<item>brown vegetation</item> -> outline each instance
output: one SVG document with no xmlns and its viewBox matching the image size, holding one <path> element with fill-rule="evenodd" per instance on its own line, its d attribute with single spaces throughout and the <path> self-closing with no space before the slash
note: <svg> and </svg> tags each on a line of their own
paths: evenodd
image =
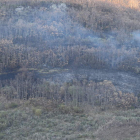
<svg viewBox="0 0 140 140">
<path fill-rule="evenodd" d="M 28 9 L 27 5 L 31 5 L 33 9 L 38 4 L 39 9 L 44 4 L 48 5 L 50 1 L 17 1 L 7 4 L 8 0 L 1 3 L 2 8 L 1 13 L 1 24 L 5 23 L 6 20 L 7 27 L 2 26 L 4 30 L 0 42 L 0 72 L 2 73 L 8 71 L 15 71 L 21 68 L 26 71 L 20 75 L 17 75 L 16 79 L 2 82 L 0 84 L 0 93 L 10 99 L 14 98 L 23 99 L 45 97 L 49 100 L 58 102 L 60 101 L 64 101 L 65 105 L 72 103 L 76 106 L 80 106 L 82 103 L 86 102 L 93 105 L 98 105 L 107 107 L 109 105 L 117 107 L 121 107 L 128 108 L 136 106 L 137 102 L 137 98 L 132 94 L 129 93 L 125 94 L 116 90 L 112 83 L 108 83 L 108 81 L 98 83 L 83 81 L 84 83 L 76 82 L 71 85 L 67 84 L 63 85 L 52 85 L 49 83 L 34 79 L 33 74 L 28 73 L 26 68 L 38 68 L 43 67 L 44 64 L 53 67 L 65 67 L 69 66 L 78 67 L 85 66 L 92 68 L 110 68 L 128 71 L 133 71 L 139 74 L 139 67 L 140 51 L 138 47 L 123 43 L 127 40 L 131 39 L 131 32 L 140 29 L 140 14 L 138 10 L 129 8 L 119 7 L 111 3 L 96 1 L 89 3 L 93 1 L 75 1 L 74 3 L 71 1 L 65 1 L 69 8 L 67 11 L 73 22 L 77 22 L 94 32 L 102 37 L 98 39 L 94 38 L 98 43 L 103 42 L 104 46 L 95 44 L 91 47 L 88 46 L 89 41 L 81 39 L 80 41 L 86 42 L 85 45 L 76 45 L 64 44 L 64 42 L 68 40 L 63 39 L 63 35 L 58 33 L 53 26 L 45 25 L 45 18 L 40 21 L 39 17 L 36 17 L 37 24 L 40 25 L 35 26 L 45 33 L 48 32 L 54 40 L 45 41 L 41 38 L 39 33 L 32 31 L 33 23 L 29 22 L 24 22 L 24 18 L 17 21 L 15 26 L 10 22 L 16 20 L 14 9 L 20 5 L 24 5 Z M 119 42 L 118 46 L 108 44 L 110 40 L 106 40 L 106 32 L 113 32 L 117 34 L 115 39 Z M 30 13 L 27 9 L 26 13 L 17 13 L 21 16 L 26 16 Z M 75 37 L 69 37 L 69 42 L 75 42 Z M 137 6 L 129 2 L 131 8 Z M 60 35 L 60 37 L 55 43 L 55 37 Z M 54 23 L 62 28 L 63 24 Z M 69 28 L 65 33 L 73 32 Z M 11 16 L 10 20 L 7 16 Z M 63 45 L 58 46 L 58 43 Z M 35 15 L 34 11 L 32 16 Z"/>
<path fill-rule="evenodd" d="M 60 140 L 69 139 L 91 139 L 110 140 L 139 139 L 140 135 L 139 131 L 140 123 L 140 94 L 137 96 L 132 93 L 125 93 L 117 89 L 111 81 L 106 80 L 98 82 L 83 78 L 79 80 L 78 77 L 68 82 L 62 83 L 58 81 L 57 83 L 48 82 L 47 80 L 36 77 L 34 71 L 43 68 L 48 72 L 49 67 L 53 68 L 57 67 L 62 68 L 70 67 L 74 68 L 85 67 L 96 69 L 110 69 L 121 70 L 129 72 L 131 71 L 136 74 L 140 74 L 140 64 L 139 33 L 136 40 L 132 40 L 136 30 L 140 30 L 140 15 L 139 0 L 51 0 L 0 0 L 0 28 L 1 32 L 0 37 L 0 74 L 5 74 L 14 72 L 17 74 L 14 79 L 0 80 L 0 139 L 28 139 L 26 140 L 37 139 L 43 140 L 52 139 Z M 62 19 L 60 23 L 54 22 L 54 26 L 46 23 L 46 15 L 52 17 L 51 12 L 47 12 L 50 5 L 61 3 L 65 3 L 68 8 L 66 11 L 70 18 Z M 88 39 L 84 37 L 78 39 L 71 35 L 67 37 L 64 35 L 73 32 L 73 27 L 69 28 L 65 27 L 65 32 L 57 32 L 56 26 L 61 29 L 64 25 L 65 21 L 74 23 L 71 25 L 76 26 L 79 32 L 81 25 L 86 30 L 96 34 L 92 37 L 90 34 Z M 34 21 L 27 19 L 31 17 L 36 17 Z M 47 32 L 50 38 L 45 40 Z M 26 10 L 21 12 L 20 7 Z M 91 44 L 89 40 L 91 40 L 95 43 Z M 37 16 L 38 11 L 42 14 Z M 16 12 L 18 9 L 20 12 Z"/>
<path fill-rule="evenodd" d="M 9 100 L 14 99 L 23 99 L 25 100 L 39 98 L 39 101 L 42 97 L 43 100 L 39 102 L 41 104 L 45 103 L 46 105 L 46 100 L 44 103 L 44 98 L 51 101 L 50 103 L 58 103 L 60 104 L 64 102 L 65 105 L 79 106 L 86 104 L 88 104 L 94 106 L 100 106 L 104 108 L 105 109 L 114 107 L 123 108 L 128 108 L 135 107 L 138 105 L 138 101 L 137 97 L 133 94 L 126 93 L 122 93 L 121 91 L 116 90 L 115 86 L 109 81 L 98 82 L 96 83 L 92 81 L 82 80 L 84 81 L 74 81 L 70 83 L 64 83 L 63 85 L 55 84 L 50 84 L 49 82 L 38 80 L 40 79 L 34 79 L 33 75 L 29 73 L 22 73 L 17 76 L 15 80 L 10 80 L 1 82 L 0 87 L 0 94 L 4 96 Z M 5 84 L 6 81 L 6 86 Z"/>
</svg>

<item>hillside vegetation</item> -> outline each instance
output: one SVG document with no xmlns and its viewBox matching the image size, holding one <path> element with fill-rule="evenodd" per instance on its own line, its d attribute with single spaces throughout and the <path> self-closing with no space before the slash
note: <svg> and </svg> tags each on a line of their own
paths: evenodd
<svg viewBox="0 0 140 140">
<path fill-rule="evenodd" d="M 110 140 L 114 139 L 119 140 L 139 140 L 140 136 L 139 132 L 140 124 L 140 109 L 126 110 L 118 110 L 114 109 L 110 110 L 105 110 L 101 108 L 92 108 L 89 106 L 82 106 L 79 108 L 73 107 L 69 107 L 62 104 L 61 105 L 55 104 L 50 101 L 47 101 L 43 99 L 35 99 L 26 101 L 16 100 L 11 101 L 7 101 L 7 99 L 1 97 L 0 100 L 1 101 L 0 106 L 0 139 L 3 140 L 11 139 L 18 140 L 32 140 L 36 139 L 45 140 L 52 140 L 50 139 L 59 140 L 76 140 L 74 139 L 81 140 L 86 140 L 84 139 L 93 140 Z"/>
<path fill-rule="evenodd" d="M 134 86 L 131 85 L 132 81 L 137 85 L 139 81 L 140 69 L 140 6 L 138 0 L 47 0 L 1 0 L 0 3 L 0 91 L 0 139 L 5 140 L 37 140 L 95 140 L 140 140 L 140 92 L 138 87 L 133 91 Z M 111 81 L 106 78 L 98 78 L 94 80 L 85 71 L 81 74 L 77 72 L 80 68 L 94 70 L 106 70 L 110 78 L 114 74 L 118 74 L 118 77 L 123 78 L 123 82 L 120 82 L 125 89 L 128 85 L 130 90 L 135 92 L 124 92 L 113 80 Z M 76 74 L 64 73 L 69 70 L 73 70 Z M 63 78 L 59 75 L 55 74 L 64 74 Z M 102 72 L 100 77 L 105 77 Z M 91 73 L 93 78 L 95 73 Z M 126 82 L 127 78 L 131 80 Z M 66 78 L 69 80 L 64 80 Z"/>
<path fill-rule="evenodd" d="M 71 65 L 79 67 L 80 66 L 88 66 L 94 68 L 112 68 L 131 71 L 139 73 L 139 62 L 140 58 L 139 54 L 139 40 L 140 18 L 140 14 L 138 10 L 129 8 L 121 7 L 115 5 L 111 3 L 103 2 L 94 2 L 89 5 L 81 2 L 81 4 L 73 3 L 67 1 L 65 6 L 63 5 L 61 6 L 66 8 L 66 11 L 59 10 L 60 18 L 56 19 L 58 17 L 57 12 L 51 15 L 49 11 L 53 8 L 51 6 L 54 2 L 56 6 L 61 2 L 39 1 L 36 2 L 32 1 L 27 1 L 25 2 L 21 1 L 17 1 L 12 3 L 1 3 L 1 22 L 0 29 L 2 33 L 0 37 L 1 38 L 0 43 L 0 71 L 3 72 L 6 70 L 15 70 L 23 67 L 36 67 L 41 66 L 44 64 L 55 67 L 62 67 Z M 20 10 L 20 7 L 18 12 L 18 6 L 23 5 L 23 6 Z M 78 34 L 74 31 L 78 30 Z M 50 14 L 49 17 L 45 16 Z M 86 31 L 83 27 L 86 27 Z M 53 19 L 55 22 L 52 23 Z"/>
</svg>

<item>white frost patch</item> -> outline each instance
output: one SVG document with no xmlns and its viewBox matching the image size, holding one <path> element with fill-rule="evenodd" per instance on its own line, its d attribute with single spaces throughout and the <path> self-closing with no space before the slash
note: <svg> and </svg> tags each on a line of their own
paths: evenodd
<svg viewBox="0 0 140 140">
<path fill-rule="evenodd" d="M 134 40 L 140 41 L 140 31 L 136 31 L 132 33 L 133 39 L 136 39 Z"/>
<path fill-rule="evenodd" d="M 24 7 L 22 6 L 20 6 L 16 8 L 15 11 L 18 12 L 22 12 L 24 9 Z"/>
<path fill-rule="evenodd" d="M 62 10 L 66 10 L 67 8 L 66 4 L 64 3 L 60 3 L 62 4 L 58 5 L 58 9 L 59 8 Z"/>
<path fill-rule="evenodd" d="M 68 8 L 67 7 L 65 3 L 62 3 L 58 5 L 54 4 L 50 7 L 54 10 L 59 10 L 64 11 Z"/>
</svg>

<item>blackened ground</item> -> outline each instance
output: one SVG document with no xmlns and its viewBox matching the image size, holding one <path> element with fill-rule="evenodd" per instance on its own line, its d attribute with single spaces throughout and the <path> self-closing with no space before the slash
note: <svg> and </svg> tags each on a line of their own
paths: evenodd
<svg viewBox="0 0 140 140">
<path fill-rule="evenodd" d="M 138 75 L 128 72 L 114 71 L 110 70 L 106 70 L 88 69 L 67 69 L 69 70 L 59 71 L 59 70 L 54 72 L 50 74 L 44 73 L 38 73 L 40 78 L 44 78 L 49 81 L 51 82 L 55 82 L 55 83 L 59 82 L 60 83 L 69 82 L 75 79 L 76 80 L 80 80 L 78 81 L 85 79 L 89 81 L 92 80 L 96 82 L 103 81 L 103 80 L 107 80 L 112 81 L 112 82 L 118 90 L 120 90 L 124 92 L 131 93 L 135 93 L 136 95 L 140 93 L 140 85 L 139 87 L 140 79 L 140 75 Z"/>
</svg>

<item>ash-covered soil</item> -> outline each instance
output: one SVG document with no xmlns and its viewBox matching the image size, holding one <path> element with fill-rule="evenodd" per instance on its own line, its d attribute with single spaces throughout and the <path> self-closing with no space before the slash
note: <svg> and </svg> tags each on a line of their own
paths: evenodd
<svg viewBox="0 0 140 140">
<path fill-rule="evenodd" d="M 70 82 L 73 80 L 84 80 L 84 79 L 89 81 L 92 80 L 96 82 L 105 81 L 103 80 L 108 80 L 112 82 L 118 90 L 129 93 L 132 93 L 139 94 L 140 90 L 140 85 L 139 87 L 140 79 L 140 75 L 134 74 L 129 72 L 125 72 L 109 70 L 90 69 L 64 69 L 66 70 L 55 69 L 57 70 L 52 73 L 41 73 L 37 74 L 38 76 L 38 77 L 47 79 L 48 81 L 58 83 Z"/>
</svg>

